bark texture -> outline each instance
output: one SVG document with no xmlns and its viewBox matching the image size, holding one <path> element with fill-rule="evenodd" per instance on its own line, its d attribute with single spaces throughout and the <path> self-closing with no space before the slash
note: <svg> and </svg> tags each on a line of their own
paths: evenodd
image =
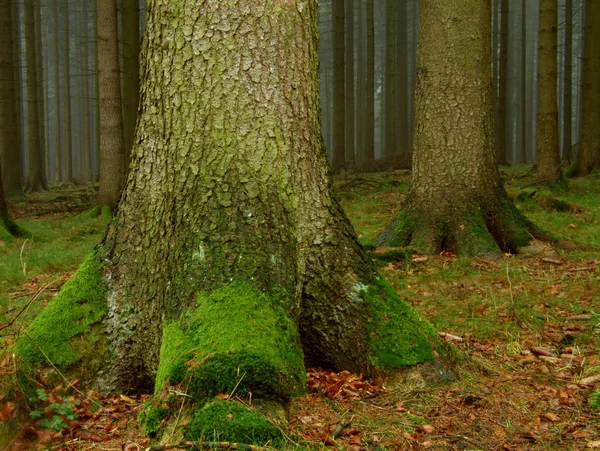
<svg viewBox="0 0 600 451">
<path fill-rule="evenodd" d="M 580 176 L 589 175 L 594 168 L 600 167 L 600 21 L 600 2 L 593 0 L 587 0 L 585 12 L 584 57 L 583 93 L 582 100 L 583 104 L 582 115 L 582 137 L 575 175 Z"/>
<path fill-rule="evenodd" d="M 1 1 L 0 6 L 0 161 L 2 165 L 2 177 L 4 184 L 4 189 L 7 196 L 21 191 L 22 178 L 20 138 L 17 125 L 17 110 L 14 75 L 13 36 L 12 9 L 12 1 Z"/>
<path fill-rule="evenodd" d="M 99 203 L 107 205 L 113 210 L 116 206 L 126 179 L 126 164 L 124 146 L 124 139 L 119 62 L 118 43 L 117 9 L 116 0 L 97 0 L 98 65 L 99 81 L 100 160 L 100 190 L 98 196 Z"/>
<path fill-rule="evenodd" d="M 553 0 L 540 3 L 539 43 L 538 58 L 539 63 L 538 88 L 537 137 L 537 164 L 538 178 L 549 184 L 556 184 L 561 180 L 562 172 L 559 146 L 558 123 L 557 69 L 557 39 L 558 17 L 558 0 Z"/>
<path fill-rule="evenodd" d="M 121 11 L 122 59 L 122 76 L 123 110 L 124 145 L 127 161 L 132 148 L 137 117 L 139 100 L 139 75 L 140 29 L 139 18 L 140 14 L 139 5 L 139 0 L 123 0 Z"/>
<path fill-rule="evenodd" d="M 492 111 L 492 95 L 490 73 L 490 3 L 479 0 L 445 1 L 426 0 L 419 3 L 420 17 L 416 103 L 415 146 L 412 185 L 405 204 L 397 218 L 391 222 L 379 238 L 379 244 L 412 245 L 433 253 L 447 250 L 463 254 L 479 255 L 513 250 L 529 242 L 531 233 L 538 235 L 542 234 L 523 217 L 509 200 L 503 187 L 496 164 Z"/>
</svg>

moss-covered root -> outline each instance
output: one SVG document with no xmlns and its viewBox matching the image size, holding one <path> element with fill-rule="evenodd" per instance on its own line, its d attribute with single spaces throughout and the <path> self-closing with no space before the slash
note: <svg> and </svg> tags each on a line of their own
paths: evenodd
<svg viewBox="0 0 600 451">
<path fill-rule="evenodd" d="M 30 237 L 33 235 L 29 231 L 15 223 L 12 219 L 9 218 L 4 220 L 0 220 L 0 238 L 1 240 L 3 235 L 7 235 L 6 238 L 13 237 Z"/>
<path fill-rule="evenodd" d="M 442 217 L 435 214 L 405 208 L 394 218 L 378 238 L 377 242 L 379 246 L 411 246 L 433 255 L 445 250 L 461 256 L 490 256 L 506 252 L 518 252 L 519 248 L 527 246 L 533 238 L 553 242 L 558 241 L 556 237 L 531 223 L 507 198 L 505 202 L 494 208 L 486 211 L 475 204 L 452 217 Z"/>
<path fill-rule="evenodd" d="M 99 217 L 104 220 L 108 221 L 112 215 L 109 205 L 96 205 L 84 212 L 79 215 L 80 217 L 89 218 L 95 218 Z"/>
<path fill-rule="evenodd" d="M 31 324 L 12 347 L 12 351 L 29 367 L 36 368 L 52 364 L 64 370 L 75 367 L 78 362 L 85 362 L 85 367 L 77 367 L 79 377 L 90 376 L 99 370 L 107 356 L 107 347 L 102 329 L 101 322 L 107 312 L 105 297 L 105 287 L 101 275 L 101 267 L 96 260 L 95 253 L 91 253 L 70 280 L 66 282 L 58 296 L 49 304 Z"/>
<path fill-rule="evenodd" d="M 420 316 L 418 312 L 400 298 L 396 291 L 383 279 L 377 279 L 373 284 L 365 288 L 362 292 L 362 297 L 372 311 L 373 319 L 369 325 L 370 353 L 370 361 L 376 367 L 383 370 L 406 367 L 412 365 L 433 361 L 437 355 L 444 354 L 441 340 L 432 325 Z"/>
</svg>

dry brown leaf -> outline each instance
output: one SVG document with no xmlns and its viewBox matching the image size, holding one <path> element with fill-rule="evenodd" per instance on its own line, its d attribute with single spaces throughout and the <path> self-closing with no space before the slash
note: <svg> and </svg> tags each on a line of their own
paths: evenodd
<svg viewBox="0 0 600 451">
<path fill-rule="evenodd" d="M 560 417 L 553 413 L 549 412 L 545 414 L 545 418 L 552 422 L 556 422 L 560 421 Z"/>
</svg>

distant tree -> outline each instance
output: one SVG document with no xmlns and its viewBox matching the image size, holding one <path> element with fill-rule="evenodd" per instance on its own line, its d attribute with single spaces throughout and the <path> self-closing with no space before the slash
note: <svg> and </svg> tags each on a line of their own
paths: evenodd
<svg viewBox="0 0 600 451">
<path fill-rule="evenodd" d="M 21 147 L 17 116 L 17 101 L 15 91 L 13 41 L 12 0 L 8 1 L 0 1 L 0 161 L 2 165 L 5 194 L 9 195 L 20 192 L 22 187 Z"/>
<path fill-rule="evenodd" d="M 347 165 L 355 165 L 355 130 L 356 126 L 355 121 L 355 115 L 356 111 L 354 91 L 355 86 L 354 55 L 354 0 L 346 0 L 345 11 L 345 28 L 344 32 L 345 38 L 345 88 L 344 92 L 345 106 L 345 142 L 345 161 Z"/>
<path fill-rule="evenodd" d="M 572 0 L 567 0 L 565 3 L 565 39 L 564 44 L 565 48 L 564 53 L 564 78 L 563 101 L 563 133 L 562 140 L 563 158 L 571 159 L 572 155 L 573 135 L 572 125 L 573 85 L 573 3 Z"/>
<path fill-rule="evenodd" d="M 498 34 L 498 44 L 499 48 L 498 53 L 498 64 L 497 77 L 494 79 L 497 84 L 497 94 L 496 103 L 494 111 L 495 133 L 495 146 L 497 161 L 498 165 L 503 165 L 507 164 L 507 128 L 506 124 L 507 108 L 507 94 L 508 54 L 508 36 L 509 32 L 508 19 L 508 0 L 497 0 L 500 11 L 499 15 Z"/>
<path fill-rule="evenodd" d="M 44 167 L 44 144 L 42 132 L 42 127 L 40 123 L 39 104 L 42 100 L 39 96 L 38 82 L 40 78 L 38 74 L 38 60 L 37 58 L 35 17 L 34 10 L 34 1 L 24 2 L 24 18 L 25 40 L 27 83 L 26 87 L 27 99 L 27 117 L 29 168 L 28 175 L 25 188 L 27 192 L 43 191 L 47 189 Z"/>
<path fill-rule="evenodd" d="M 557 58 L 558 0 L 548 0 L 540 3 L 539 41 L 538 58 L 539 63 L 538 70 L 538 101 L 537 124 L 537 171 L 539 179 L 549 184 L 557 184 L 561 179 L 562 175 L 559 145 L 558 122 L 557 71 Z"/>
<path fill-rule="evenodd" d="M 268 0 L 239 0 L 233 3 L 180 0 L 154 0 L 149 5 L 142 71 L 142 104 L 128 182 L 115 216 L 99 248 L 36 320 L 13 350 L 28 363 L 43 363 L 47 357 L 63 368 L 78 370 L 97 387 L 109 391 L 150 391 L 182 376 L 194 382 L 201 392 L 216 390 L 209 380 L 195 377 L 198 366 L 226 364 L 228 368 L 211 376 L 219 378 L 219 390 L 243 392 L 252 389 L 253 398 L 280 399 L 290 395 L 288 382 L 301 390 L 305 375 L 301 344 L 307 364 L 368 373 L 434 359 L 433 347 L 443 353 L 438 335 L 377 274 L 338 203 L 332 198 L 326 156 L 322 150 L 317 64 L 317 1 L 275 2 Z M 228 343 L 210 332 L 216 319 L 221 331 L 240 338 Z M 255 326 L 269 331 L 256 343 Z M 248 375 L 240 381 L 239 366 L 247 367 Z"/>
<path fill-rule="evenodd" d="M 372 161 L 375 157 L 375 138 L 374 134 L 375 130 L 375 43 L 374 20 L 374 0 L 367 0 L 366 5 L 366 67 L 366 84 L 365 88 L 366 92 L 365 103 L 365 148 L 364 153 L 366 161 Z"/>
<path fill-rule="evenodd" d="M 63 57 L 61 62 L 63 77 L 63 86 L 61 104 L 61 122 L 63 129 L 63 137 L 64 169 L 63 180 L 69 182 L 73 180 L 73 139 L 72 135 L 71 94 L 71 62 L 70 53 L 72 40 L 70 36 L 71 32 L 70 15 L 70 0 L 62 0 L 61 4 L 63 11 L 63 23 L 60 29 L 61 33 L 61 46 L 63 50 Z"/>
<path fill-rule="evenodd" d="M 583 70 L 582 121 L 582 135 L 580 149 L 578 155 L 575 176 L 588 176 L 594 168 L 600 167 L 600 2 L 596 0 L 587 0 L 585 4 L 584 58 Z"/>
<path fill-rule="evenodd" d="M 345 128 L 345 21 L 345 0 L 332 0 L 332 21 L 333 43 L 333 133 L 333 151 L 332 166 L 334 170 L 338 170 L 346 165 L 345 139 L 346 135 Z"/>
<path fill-rule="evenodd" d="M 128 163 L 133 141 L 138 110 L 139 96 L 139 64 L 140 42 L 140 19 L 139 0 L 122 0 L 120 19 L 121 24 L 120 28 L 121 32 L 122 89 L 124 146 L 127 164 Z"/>
<path fill-rule="evenodd" d="M 386 39 L 385 66 L 386 70 L 385 75 L 385 120 L 384 129 L 385 133 L 384 148 L 384 156 L 390 156 L 396 154 L 396 141 L 398 132 L 397 127 L 397 89 L 398 65 L 397 58 L 398 54 L 396 49 L 398 29 L 397 13 L 399 6 L 398 0 L 386 0 Z"/>
<path fill-rule="evenodd" d="M 448 250 L 463 255 L 481 255 L 514 250 L 529 243 L 531 236 L 550 238 L 525 218 L 508 199 L 496 163 L 493 134 L 490 37 L 491 13 L 490 2 L 478 0 L 457 0 L 453 1 L 423 0 L 419 2 L 420 13 L 415 146 L 411 189 L 400 212 L 378 239 L 380 244 L 411 245 L 432 253 Z"/>
<path fill-rule="evenodd" d="M 98 65 L 99 81 L 100 144 L 100 190 L 98 196 L 99 203 L 114 209 L 116 206 L 125 183 L 126 175 L 126 165 L 123 124 L 118 43 L 117 39 L 118 35 L 117 8 L 116 0 L 97 0 Z"/>
</svg>

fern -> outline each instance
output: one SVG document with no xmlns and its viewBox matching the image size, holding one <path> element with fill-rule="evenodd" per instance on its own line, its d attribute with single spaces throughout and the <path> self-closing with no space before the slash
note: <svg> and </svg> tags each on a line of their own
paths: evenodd
<svg viewBox="0 0 600 451">
<path fill-rule="evenodd" d="M 589 403 L 593 410 L 597 410 L 600 409 L 600 389 L 599 389 L 597 390 L 596 390 L 591 394 L 589 399 Z"/>
</svg>

